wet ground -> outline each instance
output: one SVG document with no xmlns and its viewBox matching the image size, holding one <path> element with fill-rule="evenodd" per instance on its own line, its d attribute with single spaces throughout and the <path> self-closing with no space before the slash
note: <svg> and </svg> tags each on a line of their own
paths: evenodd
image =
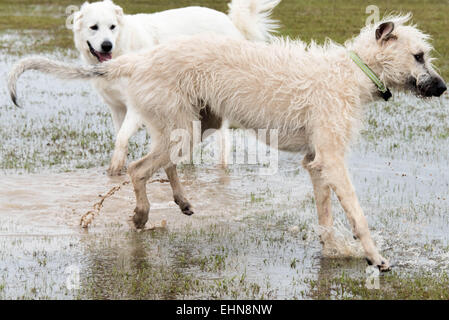
<svg viewBox="0 0 449 320">
<path fill-rule="evenodd" d="M 342 210 L 334 198 L 334 212 L 339 243 L 337 252 L 322 253 L 311 183 L 301 165 L 301 155 L 281 153 L 278 173 L 270 176 L 257 175 L 259 167 L 250 165 L 231 166 L 226 170 L 213 166 L 181 166 L 180 175 L 190 201 L 194 204 L 195 216 L 183 216 L 173 201 L 169 184 L 156 182 L 149 185 L 148 192 L 152 204 L 150 222 L 154 230 L 137 233 L 131 229 L 128 220 L 134 206 L 132 187 L 128 184 L 106 201 L 104 207 L 87 231 L 79 226 L 80 219 L 107 191 L 125 181 L 128 177 L 110 179 L 105 173 L 112 152 L 114 135 L 108 110 L 88 83 L 62 81 L 34 72 L 27 73 L 19 80 L 19 100 L 23 109 L 14 108 L 6 93 L 6 74 L 17 57 L 2 53 L 0 57 L 0 239 L 0 299 L 29 298 L 137 298 L 249 298 L 307 299 L 320 298 L 449 298 L 449 103 L 447 94 L 439 99 L 421 101 L 413 97 L 398 95 L 389 103 L 382 102 L 367 107 L 365 127 L 348 157 L 349 166 L 361 204 L 365 211 L 375 240 L 384 255 L 396 265 L 392 272 L 380 277 L 380 289 L 366 289 L 366 266 L 359 243 L 353 239 Z M 148 138 L 142 130 L 132 141 L 130 159 L 138 159 L 148 148 Z M 72 51 L 50 54 L 54 58 L 71 61 Z M 15 34 L 7 34 L 8 41 L 16 41 Z M 161 171 L 156 178 L 166 178 Z M 159 227 L 165 219 L 166 227 Z"/>
</svg>

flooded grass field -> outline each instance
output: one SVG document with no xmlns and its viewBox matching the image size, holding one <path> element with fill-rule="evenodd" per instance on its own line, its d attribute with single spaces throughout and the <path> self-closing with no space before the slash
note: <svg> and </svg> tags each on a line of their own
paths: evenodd
<svg viewBox="0 0 449 320">
<path fill-rule="evenodd" d="M 319 229 L 311 182 L 301 163 L 301 155 L 281 153 L 277 175 L 258 176 L 258 166 L 232 165 L 227 169 L 205 165 L 180 167 L 179 174 L 196 212 L 190 217 L 182 215 L 172 198 L 169 183 L 149 183 L 148 192 L 152 205 L 149 224 L 155 228 L 138 233 L 132 230 L 128 219 L 134 208 L 133 188 L 128 184 L 105 201 L 103 208 L 87 231 L 79 226 L 80 218 L 110 189 L 126 181 L 128 177 L 110 178 L 106 174 L 114 143 L 113 125 L 108 109 L 87 82 L 64 82 L 36 72 L 26 73 L 19 81 L 19 101 L 23 108 L 15 108 L 9 100 L 6 89 L 6 75 L 12 64 L 25 54 L 38 53 L 69 62 L 77 62 L 76 53 L 63 46 L 50 50 L 34 51 L 32 47 L 57 40 L 50 31 L 18 31 L 12 26 L 0 32 L 0 171 L 2 183 L 0 190 L 0 299 L 308 299 L 449 299 L 449 99 L 447 93 L 438 99 L 419 100 L 407 95 L 396 95 L 389 103 L 381 102 L 367 106 L 365 126 L 348 156 L 349 167 L 359 199 L 367 217 L 374 239 L 381 251 L 395 266 L 391 272 L 379 275 L 379 290 L 367 287 L 368 272 L 359 242 L 353 239 L 343 211 L 335 198 L 333 204 L 339 250 L 323 252 L 319 240 Z M 20 12 L 24 15 L 46 16 L 52 14 L 59 20 L 67 3 L 62 1 L 60 6 L 42 7 L 35 0 L 32 7 L 19 0 L 16 11 L 2 11 L 2 16 Z M 150 138 L 141 130 L 131 141 L 129 160 L 139 159 L 148 149 Z M 297 25 L 286 25 L 286 30 L 296 30 Z M 292 1 L 285 1 L 284 8 L 293 6 Z M 155 178 L 165 178 L 165 173 L 159 172 Z M 279 16 L 287 15 L 281 6 Z"/>
</svg>

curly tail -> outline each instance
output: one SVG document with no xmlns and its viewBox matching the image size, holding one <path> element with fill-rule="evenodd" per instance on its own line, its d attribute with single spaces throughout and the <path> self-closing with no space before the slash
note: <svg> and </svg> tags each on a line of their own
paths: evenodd
<svg viewBox="0 0 449 320">
<path fill-rule="evenodd" d="M 21 75 L 28 70 L 36 70 L 53 75 L 61 79 L 90 79 L 102 77 L 110 80 L 116 78 L 129 76 L 133 69 L 134 65 L 128 57 L 126 63 L 121 65 L 122 61 L 125 56 L 101 64 L 90 66 L 77 66 L 72 64 L 56 61 L 42 57 L 31 57 L 22 59 L 14 65 L 8 76 L 8 88 L 10 96 L 14 104 L 19 107 L 17 100 L 17 94 L 16 85 L 18 80 Z"/>
<path fill-rule="evenodd" d="M 233 23 L 237 27 L 247 40 L 254 41 L 266 41 L 270 39 L 272 33 L 276 32 L 279 27 L 278 21 L 271 18 L 272 11 L 282 0 L 233 0 L 228 4 L 229 10 L 228 15 Z"/>
</svg>

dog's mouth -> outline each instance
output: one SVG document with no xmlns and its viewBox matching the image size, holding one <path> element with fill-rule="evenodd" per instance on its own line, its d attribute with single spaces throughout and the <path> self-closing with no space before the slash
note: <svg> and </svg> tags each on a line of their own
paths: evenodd
<svg viewBox="0 0 449 320">
<path fill-rule="evenodd" d="M 97 58 L 97 60 L 101 63 L 109 60 L 112 59 L 112 55 L 110 52 L 106 53 L 100 52 L 95 50 L 92 46 L 88 40 L 87 42 L 88 46 L 90 51 L 93 56 Z"/>
<path fill-rule="evenodd" d="M 417 79 L 415 77 L 411 76 L 408 80 L 406 84 L 406 88 L 417 96 L 417 97 L 422 99 L 430 97 L 431 95 L 428 94 L 423 90 L 418 85 Z"/>
<path fill-rule="evenodd" d="M 414 93 L 415 95 L 420 96 L 421 96 L 421 94 L 418 88 L 417 84 L 417 80 L 415 77 L 411 76 L 410 76 L 407 81 L 406 84 L 406 89 Z"/>
</svg>

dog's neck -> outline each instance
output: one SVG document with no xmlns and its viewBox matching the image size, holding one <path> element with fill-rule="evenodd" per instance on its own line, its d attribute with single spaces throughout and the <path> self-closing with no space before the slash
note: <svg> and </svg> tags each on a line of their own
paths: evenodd
<svg viewBox="0 0 449 320">
<path fill-rule="evenodd" d="M 363 60 L 352 50 L 348 52 L 349 55 L 353 61 L 366 75 L 376 86 L 378 90 L 380 95 L 384 100 L 388 101 L 391 96 L 392 96 L 390 91 L 379 78 L 373 70 L 363 62 Z"/>
<path fill-rule="evenodd" d="M 375 100 L 383 99 L 383 97 L 379 90 L 378 86 L 373 81 L 352 59 L 349 52 L 354 52 L 361 60 L 365 65 L 369 67 L 372 71 L 385 86 L 387 86 L 386 79 L 384 79 L 384 74 L 381 66 L 376 58 L 377 50 L 369 50 L 365 49 L 370 45 L 356 40 L 345 46 L 348 52 L 347 57 L 352 69 L 355 73 L 360 83 L 360 87 L 363 97 L 362 101 L 366 103 Z"/>
</svg>

